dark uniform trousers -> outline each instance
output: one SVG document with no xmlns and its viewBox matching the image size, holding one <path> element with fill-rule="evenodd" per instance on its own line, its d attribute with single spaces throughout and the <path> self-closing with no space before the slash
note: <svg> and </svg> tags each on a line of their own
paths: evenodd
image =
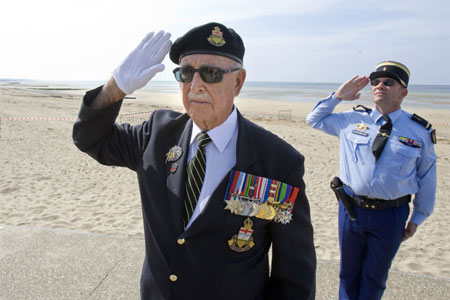
<svg viewBox="0 0 450 300">
<path fill-rule="evenodd" d="M 237 145 L 236 170 L 278 180 L 299 187 L 300 191 L 295 203 L 292 221 L 286 225 L 252 217 L 254 245 L 250 250 L 238 253 L 230 249 L 228 242 L 241 228 L 246 217 L 232 214 L 225 209 L 224 197 L 229 175 L 225 176 L 213 194 L 204 210 L 185 232 L 182 225 L 184 189 L 188 150 L 193 121 L 185 114 L 164 110 L 153 112 L 148 121 L 138 126 L 120 125 L 114 123 L 121 106 L 120 102 L 99 110 L 90 109 L 88 105 L 100 91 L 100 87 L 85 94 L 78 119 L 73 128 L 73 140 L 77 147 L 91 156 L 101 164 L 127 167 L 136 171 L 141 195 L 146 249 L 141 279 L 141 299 L 181 299 L 249 300 L 254 299 L 314 299 L 316 262 L 309 206 L 305 193 L 304 175 L 304 157 L 284 141 L 238 114 L 239 131 Z M 179 145 L 183 150 L 175 172 L 171 172 L 172 162 L 166 163 L 166 154 L 174 145 Z M 268 251 L 272 244 L 273 254 L 271 273 L 269 267 Z"/>
<path fill-rule="evenodd" d="M 407 203 L 397 207 L 388 208 L 381 210 L 371 210 L 359 207 L 355 205 L 353 209 L 356 219 L 351 220 L 341 201 L 339 203 L 339 242 L 341 251 L 340 268 L 340 279 L 339 300 L 377 300 L 381 298 L 386 288 L 386 282 L 391 264 L 400 246 L 409 213 L 409 206 Z"/>
</svg>

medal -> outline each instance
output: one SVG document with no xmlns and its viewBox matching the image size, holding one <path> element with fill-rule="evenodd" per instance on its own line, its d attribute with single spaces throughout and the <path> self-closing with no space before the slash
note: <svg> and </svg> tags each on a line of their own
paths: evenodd
<svg viewBox="0 0 450 300">
<path fill-rule="evenodd" d="M 178 160 L 181 156 L 183 151 L 181 147 L 177 145 L 171 148 L 167 154 L 166 152 L 166 158 L 165 163 L 172 162 L 174 162 Z"/>
<path fill-rule="evenodd" d="M 279 206 L 276 210 L 276 215 L 274 219 L 275 222 L 281 223 L 285 225 L 289 223 L 292 219 L 292 213 L 291 211 L 287 209 L 283 209 L 280 207 Z"/>
<path fill-rule="evenodd" d="M 253 202 L 249 202 L 252 208 L 249 214 L 250 217 L 255 216 L 259 213 L 259 205 Z"/>
<path fill-rule="evenodd" d="M 276 214 L 275 208 L 274 207 L 267 204 L 260 204 L 259 207 L 259 211 L 256 215 L 257 218 L 259 218 L 267 220 L 273 220 Z"/>
<path fill-rule="evenodd" d="M 226 204 L 225 210 L 230 210 L 231 213 L 235 214 L 235 213 L 238 209 L 238 203 L 239 201 L 232 198 L 233 199 L 225 200 Z"/>
<path fill-rule="evenodd" d="M 232 170 L 225 195 L 224 201 L 226 202 L 225 210 L 229 210 L 233 214 L 249 217 L 254 217 L 265 220 L 272 221 L 284 224 L 288 224 L 292 220 L 294 205 L 300 188 L 276 180 L 250 174 L 235 170 Z"/>
</svg>

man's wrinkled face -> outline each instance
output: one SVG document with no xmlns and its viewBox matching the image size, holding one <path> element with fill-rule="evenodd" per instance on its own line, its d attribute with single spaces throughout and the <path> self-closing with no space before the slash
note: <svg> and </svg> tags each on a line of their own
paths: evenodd
<svg viewBox="0 0 450 300">
<path fill-rule="evenodd" d="M 180 87 L 182 92 L 183 104 L 187 113 L 197 125 L 203 130 L 210 130 L 222 124 L 228 117 L 232 111 L 234 102 L 234 97 L 238 95 L 245 79 L 245 70 L 242 69 L 237 71 L 224 74 L 222 81 L 215 83 L 207 83 L 203 81 L 199 73 L 195 72 L 191 82 L 180 82 Z M 217 67 L 226 70 L 226 69 L 235 68 L 238 64 L 232 60 L 222 56 L 206 54 L 192 54 L 181 58 L 180 67 L 190 67 L 197 69 L 204 67 Z"/>
</svg>

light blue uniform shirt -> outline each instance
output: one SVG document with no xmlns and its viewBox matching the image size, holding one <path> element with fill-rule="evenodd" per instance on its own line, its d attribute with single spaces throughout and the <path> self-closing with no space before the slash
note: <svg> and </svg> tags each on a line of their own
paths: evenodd
<svg viewBox="0 0 450 300">
<path fill-rule="evenodd" d="M 436 182 L 436 156 L 430 135 L 431 129 L 427 130 L 424 126 L 411 119 L 411 114 L 400 109 L 389 114 L 393 125 L 391 133 L 382 153 L 377 162 L 372 152 L 372 144 L 380 128 L 384 121 L 380 112 L 374 109 L 370 113 L 363 111 L 349 111 L 341 113 L 333 113 L 334 108 L 341 102 L 332 95 L 328 98 L 319 102 L 312 112 L 308 114 L 306 121 L 312 127 L 338 137 L 340 141 L 340 178 L 355 194 L 372 198 L 391 200 L 410 194 L 415 196 L 413 201 L 414 205 L 411 221 L 419 226 L 433 211 L 435 202 Z M 410 145 L 400 142 L 408 140 L 410 141 Z M 412 140 L 417 147 L 411 146 Z"/>
</svg>

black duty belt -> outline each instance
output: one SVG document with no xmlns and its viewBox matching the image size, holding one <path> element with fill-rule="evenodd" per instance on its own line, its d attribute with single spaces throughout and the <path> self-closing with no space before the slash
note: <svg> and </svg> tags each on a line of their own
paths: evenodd
<svg viewBox="0 0 450 300">
<path fill-rule="evenodd" d="M 411 195 L 405 195 L 405 196 L 392 200 L 388 200 L 369 198 L 365 196 L 350 196 L 351 199 L 353 203 L 354 204 L 362 208 L 372 210 L 382 210 L 388 208 L 398 207 L 411 201 Z"/>
</svg>

